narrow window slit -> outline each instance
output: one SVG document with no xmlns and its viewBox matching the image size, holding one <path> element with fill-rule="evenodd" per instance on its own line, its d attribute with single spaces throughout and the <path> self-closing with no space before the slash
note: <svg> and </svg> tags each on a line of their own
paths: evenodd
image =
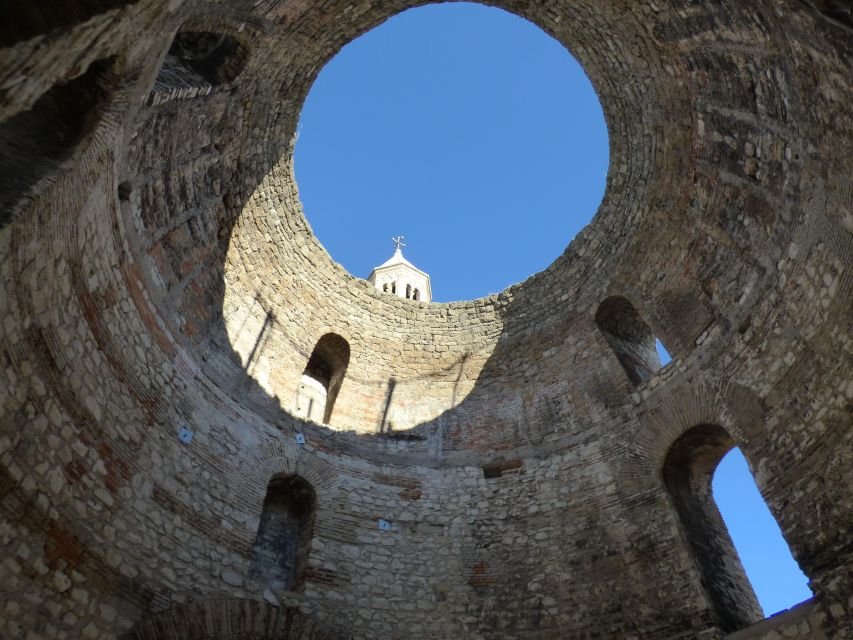
<svg viewBox="0 0 853 640">
<path fill-rule="evenodd" d="M 661 368 L 663 359 L 669 360 L 669 355 L 661 341 L 655 337 L 651 329 L 628 299 L 620 296 L 606 298 L 600 305 L 595 316 L 595 322 L 633 385 L 637 386 L 651 377 Z"/>
</svg>

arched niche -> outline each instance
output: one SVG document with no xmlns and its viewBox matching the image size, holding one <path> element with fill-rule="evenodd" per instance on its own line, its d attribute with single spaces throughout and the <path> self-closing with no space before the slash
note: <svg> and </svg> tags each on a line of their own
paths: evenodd
<svg viewBox="0 0 853 640">
<path fill-rule="evenodd" d="M 253 545 L 250 572 L 253 577 L 263 580 L 272 588 L 291 590 L 299 586 L 304 578 L 313 530 L 314 517 L 316 510 L 316 494 L 312 485 L 298 474 L 275 475 L 268 485 L 256 538 Z"/>
<path fill-rule="evenodd" d="M 11 221 L 17 204 L 41 179 L 55 173 L 61 166 L 69 161 L 83 142 L 95 129 L 101 117 L 103 107 L 108 98 L 109 75 L 114 63 L 114 58 L 104 58 L 91 63 L 84 73 L 76 77 L 56 84 L 42 94 L 28 110 L 18 113 L 0 124 L 0 148 L 4 149 L 0 157 L 0 228 Z"/>
<path fill-rule="evenodd" d="M 319 339 L 308 361 L 301 377 L 296 397 L 296 414 L 309 420 L 330 424 L 335 403 L 349 363 L 350 353 L 349 343 L 338 334 L 328 333 Z"/>
</svg>

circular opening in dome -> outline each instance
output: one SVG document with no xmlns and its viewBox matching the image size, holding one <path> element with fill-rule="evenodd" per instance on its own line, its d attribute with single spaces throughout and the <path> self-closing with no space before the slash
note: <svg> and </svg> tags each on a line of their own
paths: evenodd
<svg viewBox="0 0 853 640">
<path fill-rule="evenodd" d="M 503 10 L 468 3 L 423 6 L 403 12 L 345 46 L 320 72 L 303 106 L 293 166 L 306 215 L 319 241 L 351 274 L 364 278 L 393 254 L 392 236 L 405 235 L 404 257 L 431 276 L 433 301 L 466 300 L 495 293 L 547 267 L 594 215 L 604 195 L 609 156 L 606 125 L 599 100 L 583 69 L 562 44 L 528 21 Z"/>
</svg>

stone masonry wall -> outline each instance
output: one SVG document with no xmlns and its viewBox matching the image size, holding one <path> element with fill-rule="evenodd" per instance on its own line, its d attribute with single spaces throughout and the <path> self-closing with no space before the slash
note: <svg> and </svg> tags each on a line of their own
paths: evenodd
<svg viewBox="0 0 853 640">
<path fill-rule="evenodd" d="M 4 170 L 0 193 L 0 638 L 177 638 L 219 627 L 238 637 L 353 638 L 516 639 L 587 638 L 724 638 L 660 470 L 673 443 L 692 426 L 719 425 L 746 454 L 760 488 L 815 593 L 804 637 L 853 638 L 853 472 L 851 303 L 853 108 L 853 37 L 840 9 L 803 1 L 506 0 L 495 4 L 531 20 L 568 47 L 590 75 L 607 118 L 612 151 L 607 194 L 594 220 L 545 271 L 492 297 L 450 304 L 420 304 L 383 295 L 337 266 L 311 234 L 292 173 L 292 144 L 299 109 L 319 68 L 347 42 L 416 1 L 322 0 L 148 0 L 75 3 L 58 1 L 10 12 L 0 33 L 0 148 Z M 304 580 L 286 591 L 250 571 L 267 485 L 278 474 L 298 474 L 317 492 L 313 532 Z M 602 300 L 624 296 L 673 356 L 673 362 L 634 387 L 594 319 Z M 347 340 L 351 353 L 330 428 L 293 417 L 296 387 L 318 339 L 331 332 Z M 228 45 L 202 65 L 204 84 L 166 57 L 178 32 L 197 34 L 199 57 L 208 42 Z M 78 92 L 92 99 L 82 112 L 54 107 Z M 73 131 L 59 146 L 45 132 Z"/>
</svg>

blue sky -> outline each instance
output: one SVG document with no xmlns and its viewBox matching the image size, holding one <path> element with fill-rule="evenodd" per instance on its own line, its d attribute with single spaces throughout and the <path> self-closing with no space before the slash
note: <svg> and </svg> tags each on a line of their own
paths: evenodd
<svg viewBox="0 0 853 640">
<path fill-rule="evenodd" d="M 402 13 L 346 46 L 320 73 L 303 109 L 295 155 L 295 172 L 308 221 L 330 254 L 352 274 L 363 277 L 393 254 L 392 236 L 406 235 L 405 256 L 430 274 L 435 301 L 465 300 L 496 292 L 548 266 L 593 216 L 603 196 L 609 153 L 606 128 L 598 98 L 580 66 L 562 46 L 533 25 L 501 10 L 470 4 L 429 5 Z M 811 597 L 808 588 L 755 484 L 739 449 L 726 455 L 714 477 L 713 492 L 765 612 L 769 615 Z"/>
<path fill-rule="evenodd" d="M 295 158 L 295 171 L 308 221 L 331 255 L 353 274 L 363 278 L 392 254 L 391 236 L 406 235 L 406 257 L 431 275 L 433 295 L 436 301 L 462 300 L 495 293 L 547 267 L 594 214 L 603 195 L 609 154 L 606 129 L 598 100 L 582 69 L 561 45 L 528 22 L 497 9 L 459 4 L 428 6 L 403 13 L 350 44 L 322 70 L 304 106 Z"/>
<path fill-rule="evenodd" d="M 766 615 L 770 615 L 812 597 L 805 578 L 793 558 L 776 522 L 756 487 L 745 458 L 740 449 L 735 448 L 724 457 L 716 470 L 712 484 L 713 494 L 749 578 Z"/>
</svg>

